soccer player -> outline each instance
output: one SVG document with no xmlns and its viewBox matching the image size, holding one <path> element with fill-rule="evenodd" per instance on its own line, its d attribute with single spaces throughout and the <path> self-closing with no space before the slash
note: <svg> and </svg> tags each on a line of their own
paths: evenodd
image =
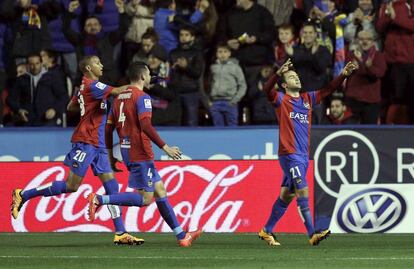
<svg viewBox="0 0 414 269">
<path fill-rule="evenodd" d="M 348 63 L 344 68 L 341 74 L 324 88 L 317 91 L 309 92 L 301 92 L 301 83 L 298 74 L 292 68 L 293 66 L 289 58 L 288 61 L 280 67 L 276 74 L 272 75 L 266 83 L 264 88 L 269 100 L 276 109 L 280 124 L 279 145 L 279 161 L 284 174 L 280 195 L 274 204 L 269 218 L 263 229 L 259 233 L 259 238 L 266 241 L 271 246 L 277 246 L 281 245 L 272 232 L 275 225 L 285 212 L 288 206 L 296 195 L 299 212 L 306 227 L 310 245 L 316 245 L 330 235 L 330 231 L 326 230 L 319 232 L 315 232 L 309 207 L 308 192 L 307 182 L 305 177 L 307 170 L 309 158 L 310 132 L 312 113 L 312 107 L 317 104 L 324 98 L 340 87 L 345 78 L 351 74 L 357 67 L 352 63 Z M 278 79 L 281 79 L 281 85 L 285 93 L 276 91 Z"/>
<path fill-rule="evenodd" d="M 80 111 L 80 121 L 75 130 L 72 136 L 72 149 L 66 156 L 64 164 L 70 168 L 69 176 L 66 181 L 55 181 L 39 187 L 27 190 L 17 189 L 13 190 L 11 212 L 14 219 L 18 217 L 19 211 L 25 202 L 37 196 L 53 196 L 77 191 L 90 165 L 94 173 L 102 182 L 107 194 L 119 193 L 118 183 L 114 177 L 108 157 L 108 153 L 105 147 L 104 135 L 105 133 L 105 124 L 107 116 L 107 99 L 110 95 L 117 96 L 126 86 L 114 88 L 98 81 L 103 72 L 103 66 L 97 56 L 86 56 L 79 62 L 79 67 L 84 75 L 78 94 L 72 98 L 68 105 L 68 111 Z M 126 232 L 121 216 L 121 211 L 119 207 L 113 206 L 108 206 L 116 229 L 116 233 L 114 239 L 114 244 L 142 244 L 145 240 L 134 237 Z"/>
<path fill-rule="evenodd" d="M 151 79 L 148 67 L 144 63 L 134 62 L 130 66 L 127 72 L 129 78 L 132 86 L 122 92 L 113 102 L 112 111 L 108 117 L 106 134 L 107 142 L 107 146 L 113 169 L 117 171 L 115 166 L 116 160 L 112 155 L 111 149 L 113 145 L 112 136 L 113 130 L 116 128 L 120 141 L 121 152 L 123 160 L 129 172 L 129 177 L 128 186 L 136 190 L 135 192 L 127 192 L 111 195 L 97 195 L 91 192 L 88 196 L 89 204 L 89 215 L 90 221 L 94 220 L 96 211 L 99 206 L 107 204 L 142 207 L 150 204 L 155 196 L 157 206 L 161 215 L 172 230 L 176 236 L 179 246 L 186 247 L 191 246 L 192 242 L 201 235 L 201 230 L 197 230 L 193 232 L 187 232 L 183 231 L 169 202 L 166 193 L 164 185 L 154 165 L 154 154 L 151 145 L 151 140 L 171 158 L 177 160 L 181 158 L 181 153 L 178 147 L 170 147 L 161 139 L 154 128 L 151 123 L 151 117 L 152 109 L 150 96 L 146 94 L 143 90 L 148 87 Z"/>
</svg>

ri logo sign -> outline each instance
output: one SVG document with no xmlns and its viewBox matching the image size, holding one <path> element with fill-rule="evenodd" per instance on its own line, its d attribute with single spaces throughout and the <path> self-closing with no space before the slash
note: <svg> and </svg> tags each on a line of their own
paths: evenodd
<svg viewBox="0 0 414 269">
<path fill-rule="evenodd" d="M 337 198 L 341 185 L 356 184 L 374 184 L 378 177 L 380 164 L 377 150 L 371 141 L 365 136 L 358 132 L 350 130 L 342 130 L 330 134 L 323 139 L 318 145 L 314 154 L 315 168 L 315 178 L 321 188 L 332 197 Z"/>
</svg>

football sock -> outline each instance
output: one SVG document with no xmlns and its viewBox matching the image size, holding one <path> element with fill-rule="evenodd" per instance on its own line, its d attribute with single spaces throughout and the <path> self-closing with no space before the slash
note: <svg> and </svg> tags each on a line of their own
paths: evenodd
<svg viewBox="0 0 414 269">
<path fill-rule="evenodd" d="M 56 181 L 34 188 L 28 190 L 24 190 L 21 195 L 24 202 L 32 198 L 39 196 L 44 196 L 46 197 L 51 196 L 58 195 L 62 193 L 66 193 L 66 182 L 64 181 Z"/>
<path fill-rule="evenodd" d="M 278 221 L 284 214 L 285 213 L 288 206 L 289 205 L 279 198 L 278 198 L 273 205 L 271 213 L 267 222 L 264 228 L 265 232 L 270 233 L 272 232 L 274 227 Z"/>
<path fill-rule="evenodd" d="M 136 206 L 141 207 L 143 203 L 143 197 L 139 193 L 133 192 L 125 192 L 116 194 L 108 195 L 97 195 L 97 198 L 100 204 L 107 204 L 125 206 Z"/>
<path fill-rule="evenodd" d="M 122 233 L 126 231 L 122 218 L 122 210 L 119 206 L 109 205 L 108 204 L 108 209 L 111 215 L 115 229 L 116 233 L 118 234 Z M 118 183 L 115 178 L 105 182 L 103 182 L 104 189 L 105 187 L 106 194 L 111 195 L 118 194 L 119 192 L 119 187 Z"/>
<path fill-rule="evenodd" d="M 312 221 L 312 219 L 309 207 L 309 201 L 308 197 L 301 197 L 297 198 L 297 203 L 300 214 L 307 230 L 308 236 L 311 237 L 314 233 L 314 227 Z"/>
<path fill-rule="evenodd" d="M 181 227 L 171 206 L 169 202 L 167 197 L 162 197 L 164 198 L 157 198 L 156 201 L 157 206 L 159 211 L 161 215 L 165 221 L 173 231 L 177 239 L 180 240 L 184 238 L 186 234 Z"/>
</svg>

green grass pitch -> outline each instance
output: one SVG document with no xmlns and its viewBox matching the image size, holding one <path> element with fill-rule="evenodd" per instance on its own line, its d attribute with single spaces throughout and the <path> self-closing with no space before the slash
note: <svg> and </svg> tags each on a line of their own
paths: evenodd
<svg viewBox="0 0 414 269">
<path fill-rule="evenodd" d="M 113 235 L 109 233 L 0 233 L 0 268 L 80 268 L 84 269 L 103 268 L 241 268 L 287 268 L 291 269 L 300 268 L 391 268 L 395 269 L 414 268 L 414 234 L 382 234 L 360 235 L 356 234 L 340 235 L 334 234 L 318 246 L 312 247 L 307 245 L 307 239 L 305 235 L 292 234 L 282 234 L 277 237 L 283 245 L 279 247 L 269 247 L 254 234 L 217 234 L 205 233 L 196 241 L 191 248 L 178 248 L 173 234 L 162 234 L 148 233 L 140 234 L 147 242 L 141 246 L 116 246 L 112 243 Z"/>
</svg>

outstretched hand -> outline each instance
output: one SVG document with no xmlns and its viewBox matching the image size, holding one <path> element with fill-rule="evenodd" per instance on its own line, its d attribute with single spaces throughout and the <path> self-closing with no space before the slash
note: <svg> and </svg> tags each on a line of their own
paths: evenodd
<svg viewBox="0 0 414 269">
<path fill-rule="evenodd" d="M 280 76 L 286 72 L 293 67 L 293 65 L 290 58 L 277 70 L 276 74 L 279 76 Z"/>
<path fill-rule="evenodd" d="M 178 160 L 181 159 L 181 154 L 182 154 L 179 148 L 175 146 L 173 147 L 171 147 L 167 145 L 166 145 L 162 148 L 167 155 L 174 160 Z"/>
<path fill-rule="evenodd" d="M 346 76 L 350 76 L 354 70 L 358 69 L 358 67 L 355 63 L 351 62 L 348 62 L 344 68 L 342 72 L 342 74 Z"/>
</svg>

